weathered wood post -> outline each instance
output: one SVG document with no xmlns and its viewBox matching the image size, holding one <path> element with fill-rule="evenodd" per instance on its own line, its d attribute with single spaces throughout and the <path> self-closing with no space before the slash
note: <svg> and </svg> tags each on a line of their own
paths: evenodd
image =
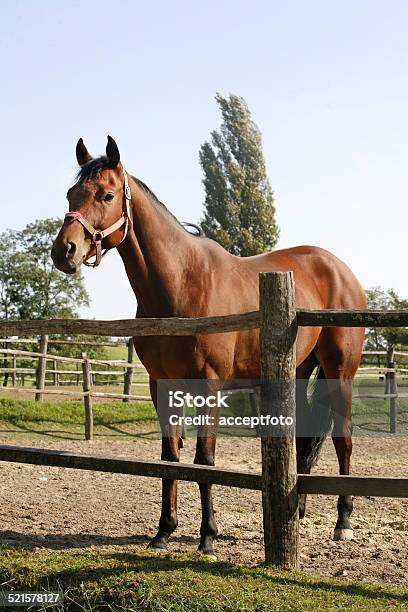
<svg viewBox="0 0 408 612">
<path fill-rule="evenodd" d="M 129 367 L 125 369 L 124 380 L 124 389 L 123 391 L 124 395 L 129 395 L 131 392 L 131 387 L 133 375 L 133 368 Z M 127 362 L 131 364 L 134 359 L 134 351 L 133 338 L 129 338 L 127 343 L 128 351 Z M 127 402 L 130 400 L 127 398 L 123 398 L 123 402 Z"/>
<path fill-rule="evenodd" d="M 89 441 L 93 439 L 93 405 L 91 393 L 92 386 L 91 373 L 91 365 L 88 358 L 86 353 L 82 352 L 81 356 L 83 360 L 82 364 L 83 380 L 84 401 L 85 413 L 85 439 Z"/>
<path fill-rule="evenodd" d="M 391 368 L 390 363 L 391 365 L 394 361 L 394 347 L 388 347 L 387 351 L 386 360 L 386 368 Z M 386 372 L 385 379 L 385 385 L 384 394 L 387 395 L 390 393 L 390 377 L 388 372 Z"/>
<path fill-rule="evenodd" d="M 260 388 L 253 388 L 249 394 L 249 401 L 251 412 L 252 417 L 260 417 L 261 412 L 260 407 Z M 257 436 L 261 435 L 261 428 L 257 425 L 255 429 Z"/>
<path fill-rule="evenodd" d="M 397 395 L 397 388 L 396 375 L 395 371 L 391 372 L 386 372 L 385 395 L 390 395 L 389 400 L 389 405 L 390 433 L 396 433 L 397 429 L 397 398 L 394 396 Z M 386 368 L 395 370 L 394 353 L 394 347 L 390 346 L 387 350 L 387 357 Z"/>
<path fill-rule="evenodd" d="M 58 361 L 54 359 L 52 362 L 53 366 L 53 384 L 54 386 L 58 386 L 58 378 L 57 365 Z"/>
<path fill-rule="evenodd" d="M 387 352 L 387 368 L 394 370 L 388 373 L 388 391 L 390 395 L 390 433 L 397 433 L 397 413 L 398 409 L 396 396 L 398 392 L 397 386 L 397 382 L 395 369 L 394 352 L 394 347 L 390 347 Z"/>
<path fill-rule="evenodd" d="M 390 402 L 390 433 L 397 433 L 397 419 L 398 409 L 397 398 L 398 390 L 397 385 L 396 372 L 394 371 L 390 373 L 390 395 L 391 393 Z M 393 366 L 394 368 L 394 361 Z"/>
<path fill-rule="evenodd" d="M 16 356 L 17 355 L 13 354 L 12 359 L 12 365 L 13 369 L 12 376 L 12 386 L 15 387 L 17 386 L 17 374 L 16 376 L 17 362 Z"/>
<path fill-rule="evenodd" d="M 296 378 L 296 339 L 297 331 L 293 272 L 261 273 L 259 277 L 260 293 L 260 339 L 261 361 L 261 416 L 285 421 L 293 426 L 269 427 L 269 433 L 264 430 L 261 440 L 262 458 L 262 489 L 265 554 L 266 562 L 285 568 L 292 569 L 298 567 L 298 500 L 295 432 L 296 400 L 295 392 Z"/>
<path fill-rule="evenodd" d="M 47 355 L 48 341 L 48 335 L 42 335 L 40 338 L 40 342 L 39 351 L 41 355 L 38 360 L 38 363 L 36 375 L 36 387 L 37 391 L 35 395 L 35 400 L 39 401 L 43 400 L 43 391 L 45 386 L 46 366 Z"/>
</svg>

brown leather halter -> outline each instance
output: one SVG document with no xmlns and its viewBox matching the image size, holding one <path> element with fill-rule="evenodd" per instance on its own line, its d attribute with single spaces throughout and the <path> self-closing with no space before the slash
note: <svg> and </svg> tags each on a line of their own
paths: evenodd
<svg viewBox="0 0 408 612">
<path fill-rule="evenodd" d="M 96 253 L 94 262 L 87 261 L 89 258 L 83 261 L 84 265 L 95 268 L 99 265 L 102 259 L 111 248 L 115 248 L 121 244 L 126 238 L 131 221 L 130 210 L 131 192 L 129 187 L 127 173 L 123 168 L 124 181 L 123 192 L 122 215 L 114 224 L 103 230 L 95 229 L 82 215 L 79 211 L 71 211 L 66 213 L 65 218 L 71 218 L 78 221 L 91 236 L 91 244 L 95 246 Z M 102 250 L 102 240 L 123 226 L 124 224 L 124 233 L 122 238 L 118 245 Z"/>
</svg>

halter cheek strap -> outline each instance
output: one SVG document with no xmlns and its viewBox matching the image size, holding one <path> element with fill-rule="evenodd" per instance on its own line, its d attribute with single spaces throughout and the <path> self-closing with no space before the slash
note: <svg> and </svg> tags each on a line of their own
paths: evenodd
<svg viewBox="0 0 408 612">
<path fill-rule="evenodd" d="M 82 215 L 79 211 L 71 211 L 66 213 L 65 218 L 70 218 L 79 222 L 91 236 L 91 244 L 95 246 L 95 259 L 92 263 L 88 259 L 83 262 L 86 266 L 95 268 L 99 265 L 102 259 L 111 248 L 102 249 L 102 240 L 119 229 L 124 225 L 124 234 L 118 246 L 125 240 L 131 221 L 130 210 L 131 192 L 129 187 L 127 173 L 123 170 L 124 178 L 122 212 L 121 216 L 114 224 L 103 230 L 95 229 Z"/>
</svg>

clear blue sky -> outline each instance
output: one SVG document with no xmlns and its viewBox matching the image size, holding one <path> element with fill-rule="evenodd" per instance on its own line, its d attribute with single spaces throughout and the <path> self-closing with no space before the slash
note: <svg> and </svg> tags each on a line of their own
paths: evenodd
<svg viewBox="0 0 408 612">
<path fill-rule="evenodd" d="M 0 11 L 2 30 L 0 43 L 2 140 L 0 230 L 19 228 L 39 217 L 62 216 L 66 209 L 65 193 L 75 173 L 74 145 L 81 135 L 93 153 L 103 153 L 107 133 L 117 139 L 126 168 L 146 182 L 180 219 L 198 221 L 202 215 L 203 192 L 198 157 L 199 147 L 221 120 L 213 98 L 216 91 L 244 96 L 262 132 L 268 172 L 275 194 L 281 237 L 279 245 L 315 244 L 329 249 L 349 264 L 365 286 L 394 287 L 408 298 L 407 256 L 408 212 L 408 2 L 395 0 L 279 1 L 218 0 L 158 1 L 1 0 Z M 93 304 L 85 316 L 113 318 L 133 316 L 136 307 L 119 256 L 112 252 L 98 271 L 83 271 Z"/>
</svg>

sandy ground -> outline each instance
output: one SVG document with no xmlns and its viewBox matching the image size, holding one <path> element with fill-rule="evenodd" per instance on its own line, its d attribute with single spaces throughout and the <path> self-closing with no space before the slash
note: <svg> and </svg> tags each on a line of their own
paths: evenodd
<svg viewBox="0 0 408 612">
<path fill-rule="evenodd" d="M 35 549 L 42 548 L 60 549 L 97 546 L 125 546 L 132 550 L 143 550 L 156 529 L 160 513 L 160 480 L 56 468 L 4 463 L 0 465 L 1 519 L 0 536 L 3 542 Z M 336 497 L 309 496 L 307 516 L 301 523 L 301 566 L 303 570 L 316 574 L 408 585 L 408 499 L 355 498 L 352 521 L 355 537 L 353 542 L 333 542 L 331 538 L 336 519 Z M 259 492 L 214 486 L 216 515 L 220 533 L 216 547 L 218 559 L 249 565 L 260 564 L 263 559 L 261 501 Z M 407 477 L 408 459 L 408 441 L 403 438 L 389 436 L 382 438 L 355 438 L 352 468 L 355 475 L 383 475 Z M 82 453 L 156 460 L 160 455 L 160 441 L 140 438 L 127 441 L 96 440 L 92 442 L 41 440 L 25 445 L 70 450 Z M 197 548 L 200 517 L 198 487 L 193 483 L 180 482 L 179 487 L 179 526 L 171 541 L 171 551 L 193 551 Z M 260 471 L 259 439 L 220 438 L 217 451 L 217 466 Z M 337 474 L 337 462 L 332 444 L 328 439 L 315 472 Z M 190 437 L 182 454 L 182 462 L 191 462 L 194 452 L 194 440 Z M 10 444 L 14 442 L 8 437 L 0 442 Z"/>
</svg>

